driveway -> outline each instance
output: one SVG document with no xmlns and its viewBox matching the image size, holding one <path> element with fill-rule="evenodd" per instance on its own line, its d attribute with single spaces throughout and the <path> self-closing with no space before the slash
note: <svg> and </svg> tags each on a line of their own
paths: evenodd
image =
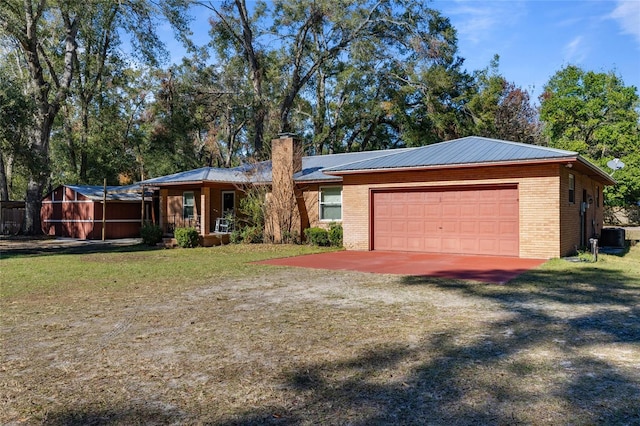
<svg viewBox="0 0 640 426">
<path fill-rule="evenodd" d="M 506 283 L 521 274 L 546 262 L 544 259 L 525 259 L 509 257 L 491 256 L 477 256 L 400 252 L 358 251 L 340 251 L 334 252 L 268 260 L 260 262 L 261 264 L 335 270 L 348 270 L 373 273 L 394 274 L 480 281 L 490 283 Z"/>
</svg>

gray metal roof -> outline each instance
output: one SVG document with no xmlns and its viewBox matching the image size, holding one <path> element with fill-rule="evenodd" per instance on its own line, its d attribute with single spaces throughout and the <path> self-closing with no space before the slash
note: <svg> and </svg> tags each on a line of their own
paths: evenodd
<svg viewBox="0 0 640 426">
<path fill-rule="evenodd" d="M 106 199 L 109 201 L 141 201 L 141 185 L 137 184 L 121 186 L 107 186 L 107 194 Z M 63 185 L 88 198 L 93 201 L 102 201 L 104 196 L 104 186 L 80 185 Z M 145 190 L 145 196 L 151 196 L 152 192 Z"/>
<path fill-rule="evenodd" d="M 302 170 L 294 175 L 294 181 L 311 181 L 334 180 L 341 180 L 336 176 L 331 176 L 324 173 L 323 170 L 346 165 L 362 161 L 370 161 L 394 154 L 413 151 L 418 148 L 402 148 L 396 149 L 359 152 L 336 154 L 323 155 L 303 157 L 302 162 Z"/>
<path fill-rule="evenodd" d="M 482 137 L 473 136 L 419 147 L 302 157 L 302 170 L 294 175 L 295 182 L 332 181 L 341 181 L 340 173 L 344 172 L 401 168 L 460 165 L 554 159 L 577 158 L 577 152 Z M 254 164 L 249 164 L 229 169 L 206 167 L 146 180 L 140 183 L 147 185 L 166 185 L 186 183 L 212 182 L 231 183 L 270 183 L 272 179 L 272 167 L 271 160 Z"/>
<path fill-rule="evenodd" d="M 139 183 L 147 185 L 165 185 L 198 182 L 249 183 L 270 183 L 272 179 L 272 165 L 270 160 L 253 164 L 246 164 L 238 167 L 226 169 L 222 168 L 205 167 L 150 179 Z M 294 175 L 294 181 L 340 181 L 342 178 L 325 174 L 321 171 L 327 168 L 364 160 L 369 160 L 394 153 L 412 150 L 417 148 L 405 148 L 400 149 L 334 154 L 302 157 L 302 170 Z"/>
<path fill-rule="evenodd" d="M 247 166 L 233 168 L 223 168 L 205 167 L 150 179 L 140 182 L 141 184 L 150 185 L 155 185 L 194 182 L 215 182 L 238 183 L 243 183 L 254 180 L 249 176 L 253 175 L 251 172 L 252 168 Z"/>
<path fill-rule="evenodd" d="M 488 138 L 472 136 L 416 148 L 410 151 L 400 152 L 371 159 L 328 168 L 324 170 L 330 173 L 335 172 L 400 168 L 459 165 L 549 159 L 574 158 L 578 155 L 576 152 Z"/>
</svg>

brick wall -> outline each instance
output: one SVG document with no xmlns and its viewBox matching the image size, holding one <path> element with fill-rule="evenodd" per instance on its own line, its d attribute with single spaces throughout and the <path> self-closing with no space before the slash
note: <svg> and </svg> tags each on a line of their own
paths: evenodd
<svg viewBox="0 0 640 426">
<path fill-rule="evenodd" d="M 423 186 L 438 187 L 487 184 L 517 184 L 519 189 L 520 257 L 527 258 L 548 258 L 561 256 L 560 217 L 559 213 L 560 199 L 559 164 L 549 165 L 529 165 L 468 168 L 425 171 L 403 171 L 344 176 L 343 189 L 343 223 L 346 249 L 368 250 L 370 246 L 369 236 L 370 228 L 370 188 L 398 188 Z"/>
<path fill-rule="evenodd" d="M 603 196 L 602 191 L 603 185 L 576 170 L 560 166 L 560 200 L 561 236 L 560 255 L 564 256 L 572 254 L 587 245 L 589 238 L 599 237 L 602 229 L 604 213 Z M 569 201 L 569 174 L 575 175 L 575 199 L 573 203 Z M 581 221 L 581 207 L 584 191 L 586 191 L 587 202 L 593 200 L 584 213 L 584 226 Z M 585 231 L 584 241 L 581 241 L 581 234 Z M 581 224 L 585 229 L 581 229 Z"/>
<path fill-rule="evenodd" d="M 302 225 L 305 205 L 303 201 L 304 197 L 293 181 L 293 175 L 302 169 L 302 146 L 299 139 L 286 135 L 272 141 L 272 191 L 267 200 L 265 223 L 265 230 L 266 238 L 278 243 L 288 239 L 292 236 L 300 235 L 302 231 Z"/>
</svg>

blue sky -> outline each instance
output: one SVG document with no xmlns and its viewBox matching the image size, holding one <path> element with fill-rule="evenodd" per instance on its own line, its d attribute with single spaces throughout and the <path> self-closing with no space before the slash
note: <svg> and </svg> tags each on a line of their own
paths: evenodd
<svg viewBox="0 0 640 426">
<path fill-rule="evenodd" d="M 498 0 L 490 1 L 468 0 L 438 0 L 431 3 L 432 7 L 439 10 L 449 18 L 458 32 L 460 56 L 464 57 L 466 67 L 470 70 L 481 69 L 487 66 L 494 54 L 500 55 L 500 72 L 509 80 L 537 95 L 541 93 L 543 86 L 555 72 L 570 64 L 577 65 L 586 70 L 601 72 L 613 71 L 620 75 L 627 86 L 633 85 L 640 89 L 640 0 L 623 1 L 609 0 L 571 0 L 559 1 L 537 0 Z"/>
<path fill-rule="evenodd" d="M 434 0 L 429 4 L 449 18 L 458 32 L 459 55 L 465 58 L 465 67 L 470 71 L 486 68 L 495 54 L 500 55 L 500 71 L 506 79 L 530 91 L 536 99 L 545 84 L 554 73 L 570 63 L 589 71 L 602 72 L 613 71 L 620 75 L 627 86 L 640 87 L 640 0 Z M 208 41 L 208 18 L 212 13 L 204 8 L 199 8 L 192 24 L 196 43 L 200 45 Z M 184 50 L 176 41 L 166 40 L 174 62 L 179 62 Z"/>
</svg>

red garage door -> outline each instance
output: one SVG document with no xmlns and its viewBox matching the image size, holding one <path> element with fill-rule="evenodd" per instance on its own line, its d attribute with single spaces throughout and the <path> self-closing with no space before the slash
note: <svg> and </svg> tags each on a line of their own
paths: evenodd
<svg viewBox="0 0 640 426">
<path fill-rule="evenodd" d="M 372 192 L 373 219 L 372 226 L 374 250 L 397 251 L 410 251 L 444 253 L 519 256 L 519 223 L 518 190 L 516 186 L 502 187 L 474 187 L 450 189 L 427 189 Z"/>
</svg>

